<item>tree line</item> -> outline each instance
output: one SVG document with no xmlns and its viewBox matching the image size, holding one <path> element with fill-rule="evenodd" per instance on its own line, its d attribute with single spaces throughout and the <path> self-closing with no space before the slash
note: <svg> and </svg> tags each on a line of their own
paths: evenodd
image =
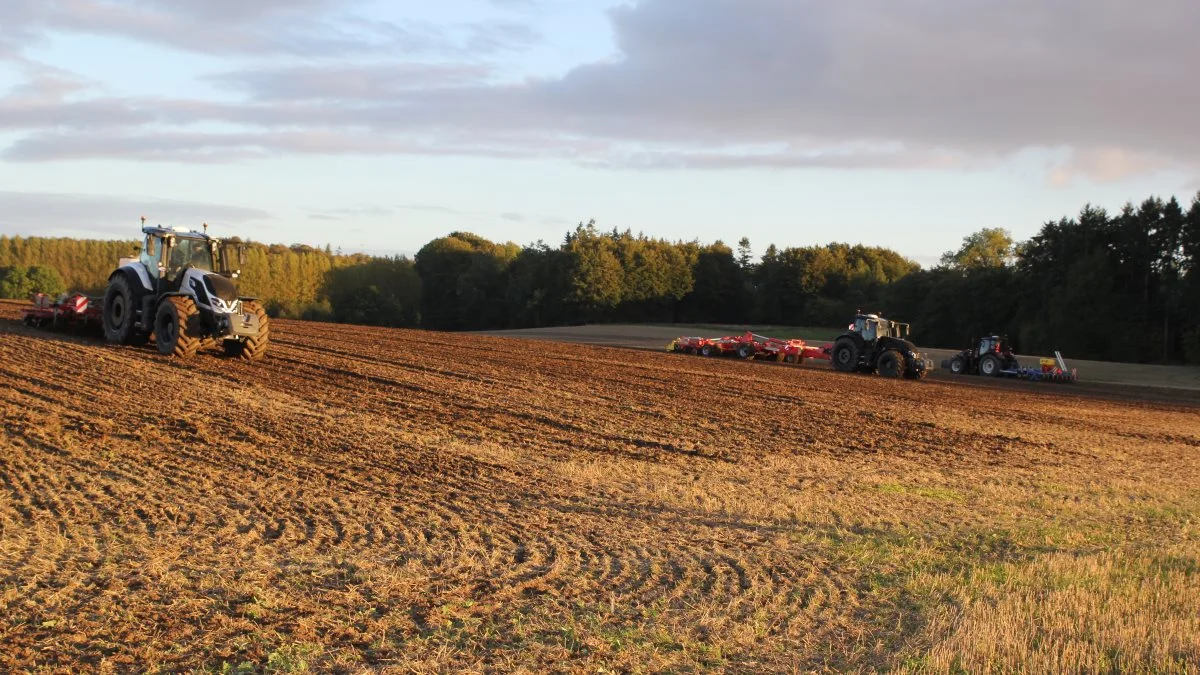
<svg viewBox="0 0 1200 675">
<path fill-rule="evenodd" d="M 913 339 L 923 346 L 961 348 L 980 334 L 1007 333 L 1020 351 L 1045 354 L 1057 348 L 1072 357 L 1151 362 L 1200 362 L 1200 198 L 1198 194 L 1185 211 L 1177 199 L 1151 198 L 1112 214 L 1088 204 L 1076 217 L 1047 222 L 1031 240 L 1015 243 L 1007 231 L 990 227 L 967 236 L 958 250 L 947 252 L 937 266 L 927 270 L 889 249 L 847 244 L 779 248 L 772 244 L 757 260 L 744 237 L 733 247 L 723 242 L 670 241 L 582 222 L 555 245 L 500 243 L 460 231 L 430 241 L 412 258 L 345 255 L 303 245 L 271 245 L 249 242 L 240 280 L 242 293 L 262 298 L 275 316 L 378 325 L 453 330 L 517 328 L 599 322 L 709 323 L 841 326 L 860 308 L 913 324 Z M 131 255 L 135 242 L 0 237 L 0 295 L 21 297 L 57 274 L 64 288 L 100 292 L 119 255 Z"/>
</svg>

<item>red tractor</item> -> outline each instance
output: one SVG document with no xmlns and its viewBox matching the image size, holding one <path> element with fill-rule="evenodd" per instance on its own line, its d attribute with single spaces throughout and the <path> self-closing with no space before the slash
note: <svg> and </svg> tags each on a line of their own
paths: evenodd
<svg viewBox="0 0 1200 675">
<path fill-rule="evenodd" d="M 1000 334 L 978 338 L 971 347 L 963 350 L 958 354 L 942 363 L 942 367 L 954 374 L 980 374 L 986 376 L 999 376 L 1005 371 L 1011 371 L 1017 369 L 1019 365 L 1011 347 L 1008 337 Z"/>
</svg>

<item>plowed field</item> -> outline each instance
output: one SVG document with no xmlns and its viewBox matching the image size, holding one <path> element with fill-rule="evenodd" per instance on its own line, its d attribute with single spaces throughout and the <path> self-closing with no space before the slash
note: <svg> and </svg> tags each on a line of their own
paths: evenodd
<svg viewBox="0 0 1200 675">
<path fill-rule="evenodd" d="M 188 363 L 163 359 L 155 351 L 23 328 L 5 304 L 0 331 L 0 672 L 239 671 L 682 671 L 1124 669 L 1188 672 L 1200 659 L 1200 410 L 1193 405 L 1073 397 L 1062 387 L 1027 393 L 575 345 L 280 321 L 268 360 L 248 365 L 206 353 Z"/>
</svg>

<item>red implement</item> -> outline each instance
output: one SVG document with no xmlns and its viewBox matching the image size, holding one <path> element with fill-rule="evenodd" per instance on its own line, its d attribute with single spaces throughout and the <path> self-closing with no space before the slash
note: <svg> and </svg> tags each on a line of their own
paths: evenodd
<svg viewBox="0 0 1200 675">
<path fill-rule="evenodd" d="M 679 337 L 668 346 L 669 351 L 708 356 L 734 356 L 744 359 L 761 359 L 792 363 L 802 363 L 807 359 L 830 359 L 831 344 L 827 344 L 820 347 L 807 344 L 804 340 L 798 339 L 787 340 L 764 336 L 748 331 L 741 335 L 716 338 L 692 337 Z"/>
<path fill-rule="evenodd" d="M 33 306 L 22 310 L 22 320 L 26 325 L 37 326 L 99 323 L 101 319 L 101 307 L 102 303 L 100 298 L 92 298 L 83 294 L 64 294 L 54 303 L 47 294 L 39 293 L 33 298 Z"/>
</svg>

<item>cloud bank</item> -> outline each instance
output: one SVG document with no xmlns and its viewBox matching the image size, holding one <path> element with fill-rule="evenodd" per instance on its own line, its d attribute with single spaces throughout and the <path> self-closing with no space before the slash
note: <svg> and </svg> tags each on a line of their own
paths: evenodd
<svg viewBox="0 0 1200 675">
<path fill-rule="evenodd" d="M 443 29 L 383 22 L 361 13 L 359 3 L 328 0 L 221 2 L 203 0 L 9 1 L 0 10 L 0 51 L 19 49 L 49 32 L 103 33 L 205 54 L 239 55 L 229 68 L 208 79 L 235 96 L 235 102 L 104 97 L 64 74 L 28 69 L 28 82 L 0 101 L 0 129 L 20 134 L 0 155 L 10 161 L 55 161 L 96 157 L 152 161 L 226 162 L 289 154 L 445 154 L 499 157 L 556 157 L 590 166 L 649 168 L 952 168 L 991 165 L 1029 148 L 1052 149 L 1067 158 L 1048 177 L 1060 184 L 1076 177 L 1115 181 L 1138 172 L 1200 165 L 1200 142 L 1191 128 L 1200 110 L 1200 89 L 1192 85 L 1192 65 L 1200 62 L 1200 2 L 1165 0 L 1150 6 L 1109 0 L 1016 0 L 1006 3 L 972 0 L 832 3 L 813 0 L 643 0 L 609 12 L 619 52 L 613 59 L 579 65 L 556 79 L 516 79 L 499 77 L 489 57 L 539 39 L 518 20 L 463 26 L 452 36 Z M 537 4 L 508 0 L 518 13 L 537 11 Z M 200 131 L 215 123 L 235 131 Z"/>
</svg>

